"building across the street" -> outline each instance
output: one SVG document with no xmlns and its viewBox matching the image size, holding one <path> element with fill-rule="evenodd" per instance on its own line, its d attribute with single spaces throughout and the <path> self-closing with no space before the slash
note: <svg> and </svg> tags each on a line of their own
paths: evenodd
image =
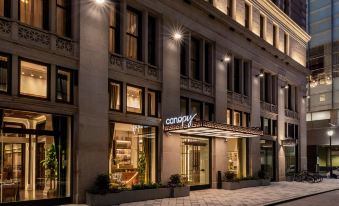
<svg viewBox="0 0 339 206">
<path fill-rule="evenodd" d="M 218 172 L 233 171 L 238 177 L 255 176 L 261 171 L 274 181 L 284 180 L 286 173 L 307 169 L 306 134 L 306 88 L 308 71 L 306 67 L 306 47 L 310 37 L 305 31 L 305 3 L 301 0 L 268 1 L 243 0 L 83 0 L 0 0 L 0 203 L 11 205 L 46 205 L 66 203 L 84 203 L 85 192 L 92 186 L 97 175 L 105 173 L 110 175 L 111 186 L 117 185 L 129 187 L 140 182 L 167 182 L 170 175 L 181 174 L 192 189 L 217 188 Z"/>
<path fill-rule="evenodd" d="M 332 168 L 335 169 L 339 167 L 339 130 L 338 126 L 339 102 L 339 82 L 338 69 L 339 35 L 339 28 L 337 21 L 339 2 L 330 0 L 320 1 L 316 1 L 308 0 L 308 18 L 307 29 L 313 39 L 309 42 L 308 57 L 308 64 L 311 74 L 309 78 L 308 90 L 307 121 L 308 169 L 311 171 L 318 171 L 322 173 L 328 173 L 331 169 L 331 158 L 332 160 Z M 334 133 L 331 136 L 331 143 L 332 147 L 330 149 L 330 138 L 328 133 L 331 129 Z"/>
</svg>

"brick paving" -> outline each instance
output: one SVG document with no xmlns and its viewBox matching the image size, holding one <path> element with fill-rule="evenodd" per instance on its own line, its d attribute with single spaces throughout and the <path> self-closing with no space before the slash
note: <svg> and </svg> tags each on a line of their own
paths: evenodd
<svg viewBox="0 0 339 206">
<path fill-rule="evenodd" d="M 204 190 L 192 191 L 191 192 L 189 197 L 173 198 L 169 198 L 122 204 L 120 206 L 248 206 L 274 204 L 282 201 L 328 191 L 339 189 L 339 180 L 330 179 L 324 179 L 324 181 L 320 183 L 281 182 L 273 182 L 270 186 L 266 186 L 247 188 L 236 190 L 208 189 Z"/>
</svg>

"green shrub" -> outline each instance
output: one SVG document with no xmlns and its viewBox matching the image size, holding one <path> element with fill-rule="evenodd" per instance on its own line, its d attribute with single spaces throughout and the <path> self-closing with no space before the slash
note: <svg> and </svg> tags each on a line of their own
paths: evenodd
<svg viewBox="0 0 339 206">
<path fill-rule="evenodd" d="M 91 193 L 98 194 L 105 194 L 109 192 L 110 192 L 110 180 L 109 175 L 105 174 L 101 174 L 97 176 L 94 184 L 90 191 Z"/>
<path fill-rule="evenodd" d="M 174 174 L 170 176 L 170 181 L 168 182 L 168 186 L 171 187 L 180 187 L 185 186 L 185 182 L 183 180 L 182 176 L 179 174 Z"/>
<path fill-rule="evenodd" d="M 234 181 L 236 177 L 236 174 L 234 172 L 230 171 L 226 171 L 225 174 L 225 179 L 227 182 Z"/>
</svg>

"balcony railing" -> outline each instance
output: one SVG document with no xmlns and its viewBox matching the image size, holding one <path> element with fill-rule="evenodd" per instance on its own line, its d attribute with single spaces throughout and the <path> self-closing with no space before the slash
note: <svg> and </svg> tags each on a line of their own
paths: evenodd
<svg viewBox="0 0 339 206">
<path fill-rule="evenodd" d="M 227 102 L 230 104 L 245 104 L 245 105 L 249 106 L 251 105 L 250 98 L 248 96 L 237 93 L 231 91 L 227 91 Z"/>
<path fill-rule="evenodd" d="M 0 37 L 8 39 L 12 41 L 19 42 L 20 44 L 29 45 L 35 47 L 42 48 L 52 52 L 57 53 L 68 56 L 75 56 L 75 42 L 71 39 L 64 37 L 59 36 L 53 33 L 36 28 L 22 23 L 17 21 L 13 21 L 6 18 L 0 17 Z"/>
<path fill-rule="evenodd" d="M 285 109 L 285 116 L 291 118 L 295 119 L 299 119 L 299 115 L 298 112 L 293 111 L 288 109 Z"/>
<path fill-rule="evenodd" d="M 181 88 L 183 88 L 189 90 L 195 91 L 201 93 L 211 96 L 215 95 L 214 94 L 213 91 L 213 85 L 209 83 L 193 79 L 189 78 L 185 76 L 181 76 L 180 83 Z"/>
<path fill-rule="evenodd" d="M 109 53 L 109 67 L 129 74 L 135 75 L 149 79 L 156 80 L 160 81 L 160 73 L 159 69 L 155 66 L 147 64 L 144 64 L 146 63 L 135 60 L 134 60 L 120 56 L 121 55 L 113 54 Z"/>
<path fill-rule="evenodd" d="M 270 103 L 262 102 L 261 103 L 261 110 L 263 110 L 269 112 L 276 113 L 276 114 L 278 113 L 278 109 L 276 105 Z"/>
</svg>

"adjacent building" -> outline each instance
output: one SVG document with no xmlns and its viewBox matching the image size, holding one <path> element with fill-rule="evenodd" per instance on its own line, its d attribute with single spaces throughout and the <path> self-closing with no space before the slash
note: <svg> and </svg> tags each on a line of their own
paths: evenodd
<svg viewBox="0 0 339 206">
<path fill-rule="evenodd" d="M 238 177 L 255 176 L 262 171 L 274 181 L 284 180 L 286 173 L 307 168 L 306 149 L 306 74 L 306 46 L 311 37 L 304 31 L 303 12 L 296 14 L 291 1 L 221 0 L 142 0 L 101 1 L 97 0 L 22 0 L 14 1 L 0 0 L 0 98 L 1 134 L 0 154 L 1 203 L 21 205 L 80 203 L 85 202 L 85 191 L 92 186 L 97 175 L 104 173 L 110 174 L 112 186 L 121 185 L 128 187 L 141 181 L 166 183 L 171 174 L 181 174 L 192 189 L 217 188 L 217 172 L 233 171 Z M 292 1 L 300 6 L 301 12 L 305 9 L 302 1 Z"/>
<path fill-rule="evenodd" d="M 308 112 L 307 116 L 308 136 L 308 168 L 312 171 L 318 171 L 326 173 L 330 170 L 330 156 L 332 155 L 333 168 L 339 167 L 339 142 L 338 117 L 339 95 L 338 68 L 339 36 L 337 18 L 338 13 L 339 1 L 333 0 L 326 0 L 318 1 L 308 0 L 308 16 L 307 29 L 312 38 L 309 43 L 308 56 L 308 66 L 311 72 L 309 79 L 308 90 Z M 333 130 L 334 134 L 332 138 L 332 152 L 330 155 L 330 140 L 327 134 L 328 130 Z"/>
</svg>

